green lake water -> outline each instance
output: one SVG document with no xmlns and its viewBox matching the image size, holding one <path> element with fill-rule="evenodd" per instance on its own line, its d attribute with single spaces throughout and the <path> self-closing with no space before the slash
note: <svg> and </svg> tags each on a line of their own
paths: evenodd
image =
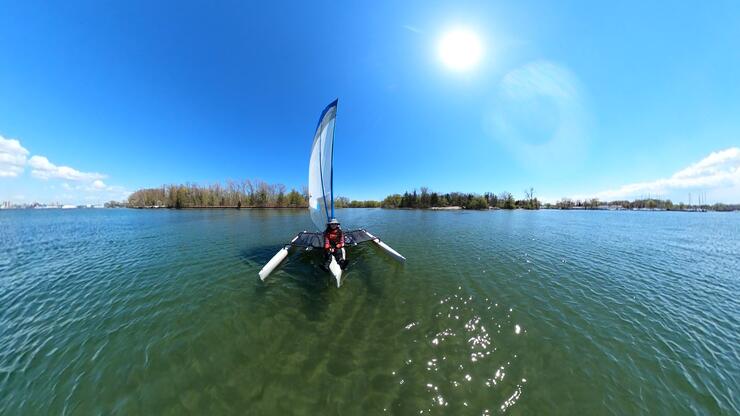
<svg viewBox="0 0 740 416">
<path fill-rule="evenodd" d="M 363 209 L 338 211 L 345 228 L 366 227 L 408 258 L 406 265 L 399 265 L 371 244 L 348 249 L 350 264 L 343 287 L 336 289 L 321 268 L 318 252 L 296 252 L 264 283 L 256 273 L 295 232 L 312 228 L 306 210 L 232 210 L 228 211 L 120 210 L 33 210 L 0 212 L 0 415 L 50 414 L 401 414 L 616 414 L 711 415 L 740 413 L 740 214 L 732 213 L 526 211 L 446 212 Z"/>
</svg>

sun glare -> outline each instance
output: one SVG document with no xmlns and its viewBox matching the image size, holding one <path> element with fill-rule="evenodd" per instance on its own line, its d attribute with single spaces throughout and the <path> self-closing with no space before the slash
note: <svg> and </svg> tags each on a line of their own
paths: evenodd
<svg viewBox="0 0 740 416">
<path fill-rule="evenodd" d="M 477 35 L 471 31 L 466 29 L 456 29 L 445 33 L 440 40 L 438 50 L 440 59 L 448 68 L 458 71 L 463 71 L 471 69 L 477 65 L 482 55 L 483 51 L 482 45 Z"/>
</svg>

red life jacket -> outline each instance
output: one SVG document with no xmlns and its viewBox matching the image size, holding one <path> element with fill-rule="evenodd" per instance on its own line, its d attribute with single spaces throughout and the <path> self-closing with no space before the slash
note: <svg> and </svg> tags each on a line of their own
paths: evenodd
<svg viewBox="0 0 740 416">
<path fill-rule="evenodd" d="M 339 249 L 343 247 L 344 241 L 343 233 L 341 229 L 338 228 L 334 230 L 329 229 L 324 232 L 324 248 L 328 249 L 332 247 Z"/>
</svg>

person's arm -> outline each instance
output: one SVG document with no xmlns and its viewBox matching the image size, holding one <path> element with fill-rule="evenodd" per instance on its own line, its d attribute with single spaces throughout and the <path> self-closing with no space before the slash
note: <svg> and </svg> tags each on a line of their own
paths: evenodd
<svg viewBox="0 0 740 416">
<path fill-rule="evenodd" d="M 336 246 L 337 249 L 341 249 L 343 247 L 344 243 L 344 238 L 343 231 L 339 230 L 338 234 L 338 238 L 339 240 Z"/>
<path fill-rule="evenodd" d="M 327 233 L 324 233 L 324 247 L 326 250 L 330 249 L 330 241 Z"/>
</svg>

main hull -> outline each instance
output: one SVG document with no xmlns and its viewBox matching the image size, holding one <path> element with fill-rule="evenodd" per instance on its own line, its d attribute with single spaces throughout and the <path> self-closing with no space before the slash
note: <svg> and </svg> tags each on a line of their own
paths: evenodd
<svg viewBox="0 0 740 416">
<path fill-rule="evenodd" d="M 341 282 L 343 271 L 340 266 L 337 262 L 333 255 L 329 266 L 329 270 L 336 282 L 336 286 L 339 287 L 341 286 Z"/>
</svg>

